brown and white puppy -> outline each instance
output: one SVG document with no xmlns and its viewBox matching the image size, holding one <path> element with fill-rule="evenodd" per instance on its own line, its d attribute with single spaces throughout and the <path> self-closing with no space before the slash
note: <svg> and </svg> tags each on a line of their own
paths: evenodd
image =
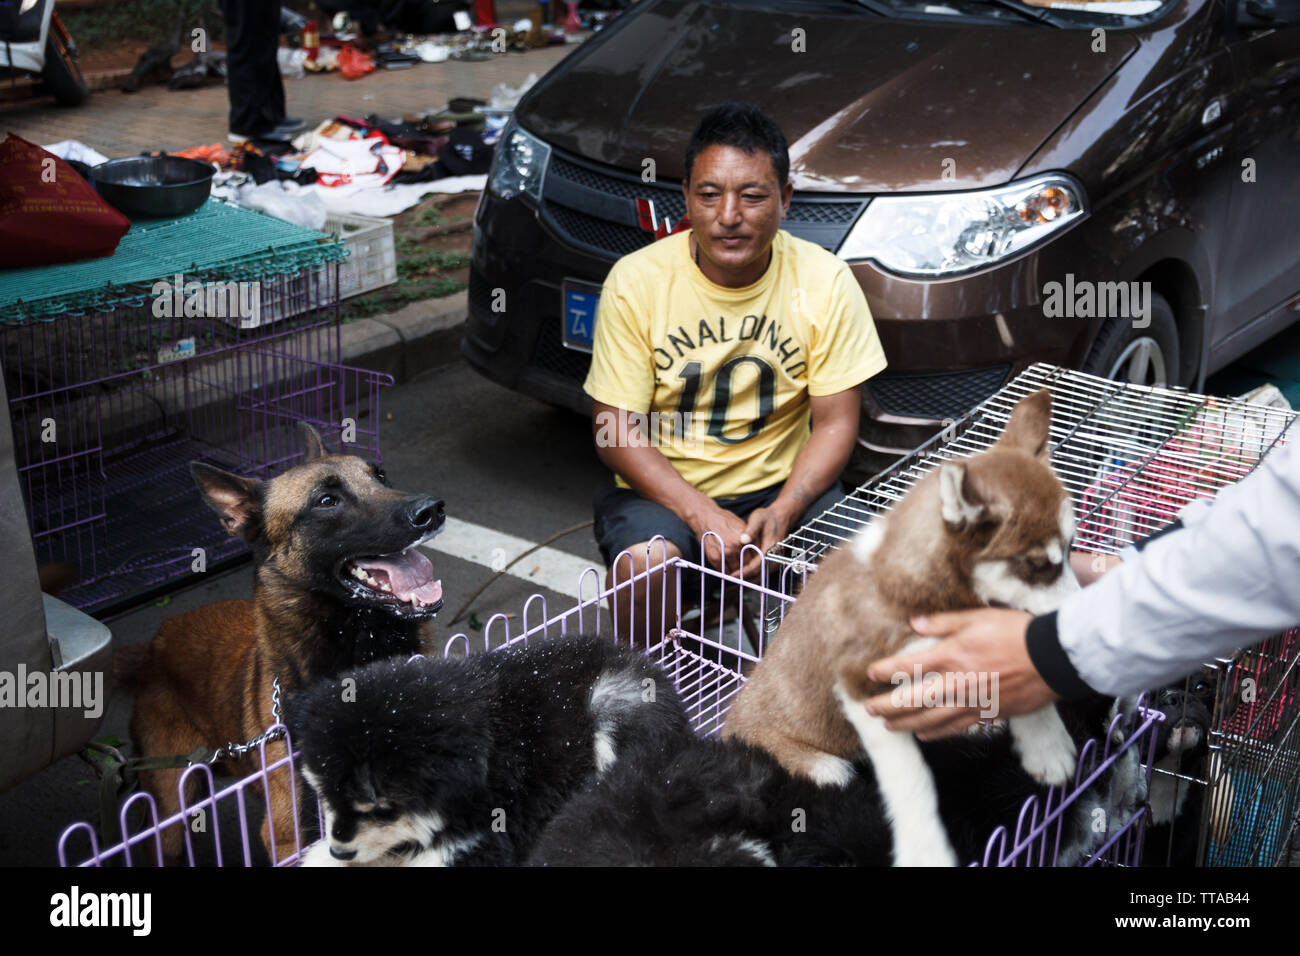
<svg viewBox="0 0 1300 956">
<path fill-rule="evenodd" d="M 793 607 L 729 714 L 723 734 L 765 748 L 787 768 L 825 785 L 845 785 L 853 776 L 851 761 L 864 753 L 871 758 L 893 828 L 896 865 L 942 865 L 956 862 L 939 816 L 934 781 L 912 734 L 886 730 L 882 719 L 867 715 L 863 701 L 892 687 L 867 679 L 869 664 L 904 649 L 920 650 L 937 639 L 918 637 L 908 623 L 916 615 L 994 604 L 1041 614 L 1054 609 L 1078 586 L 1067 561 L 1074 520 L 1069 495 L 1049 466 L 1050 393 L 1042 389 L 1018 403 L 1000 440 L 984 454 L 946 463 L 922 479 L 887 516 L 877 519 L 849 546 L 828 556 Z M 1077 748 L 1053 706 L 1009 721 L 1016 751 L 1025 769 L 1041 783 L 1064 784 L 1073 777 Z M 992 675 L 965 675 L 964 688 L 993 687 Z M 895 687 L 913 675 L 897 675 Z"/>
</svg>

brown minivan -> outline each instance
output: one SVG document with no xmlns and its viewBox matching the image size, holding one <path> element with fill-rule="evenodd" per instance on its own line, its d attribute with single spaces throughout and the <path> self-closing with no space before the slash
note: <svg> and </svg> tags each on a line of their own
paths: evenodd
<svg viewBox="0 0 1300 956">
<path fill-rule="evenodd" d="M 877 470 L 980 402 L 1028 364 L 1041 359 L 1139 383 L 1200 386 L 1208 375 L 1300 317 L 1300 1 L 1284 0 L 1110 0 L 1032 5 L 1017 0 L 643 0 L 561 63 L 528 92 L 503 135 L 477 215 L 464 355 L 479 372 L 511 388 L 581 412 L 599 284 L 614 261 L 675 227 L 683 214 L 683 149 L 703 110 L 726 99 L 753 101 L 780 124 L 790 143 L 794 199 L 782 227 L 847 259 L 866 294 L 891 365 L 865 387 L 857 476 Z"/>
</svg>

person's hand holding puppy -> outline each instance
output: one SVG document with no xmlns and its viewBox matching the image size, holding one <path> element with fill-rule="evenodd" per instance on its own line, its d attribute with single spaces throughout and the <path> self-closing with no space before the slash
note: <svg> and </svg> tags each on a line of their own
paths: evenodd
<svg viewBox="0 0 1300 956">
<path fill-rule="evenodd" d="M 1033 665 L 1026 646 L 1026 633 L 1033 616 L 1027 612 L 998 608 L 981 608 L 912 618 L 911 625 L 919 636 L 941 638 L 938 644 L 916 653 L 896 655 L 874 662 L 867 671 L 872 680 L 887 684 L 895 674 L 913 674 L 918 667 L 922 674 L 984 673 L 998 676 L 996 701 L 999 718 L 1029 714 L 1058 699 L 1058 695 L 1046 684 Z M 913 702 L 910 694 L 896 701 L 892 690 L 867 700 L 868 712 L 886 718 L 888 730 L 913 731 L 920 740 L 936 739 L 958 733 L 980 720 L 980 701 L 973 699 L 965 706 L 928 706 Z M 1089 585 L 1121 562 L 1119 558 L 1075 551 L 1070 554 L 1071 568 L 1082 584 Z"/>
</svg>

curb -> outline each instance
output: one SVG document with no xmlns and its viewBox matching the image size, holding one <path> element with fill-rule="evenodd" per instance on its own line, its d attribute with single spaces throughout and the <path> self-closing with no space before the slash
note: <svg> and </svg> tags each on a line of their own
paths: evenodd
<svg viewBox="0 0 1300 956">
<path fill-rule="evenodd" d="M 356 320 L 341 326 L 341 361 L 350 365 L 392 375 L 397 382 L 406 382 L 422 372 L 460 361 L 459 345 L 468 313 L 468 291 L 463 290 L 451 296 L 411 303 L 399 311 Z"/>
<path fill-rule="evenodd" d="M 121 83 L 131 75 L 133 68 L 120 69 L 103 71 L 83 75 L 88 88 L 91 92 L 120 89 Z"/>
<path fill-rule="evenodd" d="M 25 76 L 16 80 L 11 84 L 7 81 L 0 86 L 0 104 L 23 104 L 31 101 L 51 99 L 50 95 L 41 81 Z M 122 83 L 132 72 L 131 68 L 82 74 L 90 93 L 119 90 Z M 56 108 L 51 104 L 50 109 Z"/>
</svg>

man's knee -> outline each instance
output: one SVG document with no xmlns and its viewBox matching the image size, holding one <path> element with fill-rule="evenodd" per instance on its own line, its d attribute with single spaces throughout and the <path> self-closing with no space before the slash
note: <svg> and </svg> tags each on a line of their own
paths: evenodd
<svg viewBox="0 0 1300 956">
<path fill-rule="evenodd" d="M 682 557 L 682 552 L 676 545 L 664 538 L 658 538 L 647 541 L 637 542 L 615 556 L 611 569 L 616 580 L 623 581 L 634 575 L 659 566 L 671 559 Z"/>
</svg>

